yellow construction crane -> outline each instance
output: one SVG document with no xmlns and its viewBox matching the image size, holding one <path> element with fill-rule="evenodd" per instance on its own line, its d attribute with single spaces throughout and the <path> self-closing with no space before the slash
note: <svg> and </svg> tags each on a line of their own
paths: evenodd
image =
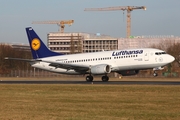
<svg viewBox="0 0 180 120">
<path fill-rule="evenodd" d="M 135 10 L 140 9 L 146 10 L 146 7 L 144 6 L 119 6 L 115 7 L 111 7 L 99 8 L 85 8 L 84 12 L 85 11 L 112 11 L 121 10 L 125 11 L 126 9 L 127 13 L 127 38 L 129 38 L 131 34 L 131 11 Z"/>
<path fill-rule="evenodd" d="M 59 30 L 61 33 L 64 33 L 65 24 L 68 24 L 69 26 L 73 24 L 74 22 L 74 20 L 63 20 L 59 21 L 33 21 L 32 24 L 56 24 L 60 27 Z"/>
</svg>

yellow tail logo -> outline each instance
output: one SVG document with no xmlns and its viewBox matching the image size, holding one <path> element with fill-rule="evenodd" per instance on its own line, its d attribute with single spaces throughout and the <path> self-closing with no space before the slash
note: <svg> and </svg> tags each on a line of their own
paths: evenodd
<svg viewBox="0 0 180 120">
<path fill-rule="evenodd" d="M 41 44 L 39 39 L 35 38 L 34 38 L 31 43 L 31 45 L 32 49 L 36 51 L 37 50 L 40 48 Z"/>
</svg>

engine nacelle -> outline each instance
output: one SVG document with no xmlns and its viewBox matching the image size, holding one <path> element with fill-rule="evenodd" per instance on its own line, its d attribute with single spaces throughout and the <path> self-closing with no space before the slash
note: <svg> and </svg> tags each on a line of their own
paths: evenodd
<svg viewBox="0 0 180 120">
<path fill-rule="evenodd" d="M 102 65 L 96 65 L 91 67 L 91 70 L 90 70 L 92 74 L 96 75 L 100 74 L 98 75 L 102 74 L 106 74 L 111 72 L 111 68 L 110 65 L 104 64 L 100 64 Z"/>
<path fill-rule="evenodd" d="M 130 70 L 128 71 L 119 71 L 118 73 L 122 75 L 122 76 L 126 76 L 135 75 L 139 73 L 139 70 Z"/>
</svg>

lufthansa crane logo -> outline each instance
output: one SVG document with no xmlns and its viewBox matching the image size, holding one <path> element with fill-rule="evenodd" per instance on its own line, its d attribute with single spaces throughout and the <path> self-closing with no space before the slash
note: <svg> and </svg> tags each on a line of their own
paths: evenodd
<svg viewBox="0 0 180 120">
<path fill-rule="evenodd" d="M 39 39 L 35 38 L 34 38 L 31 43 L 31 45 L 32 49 L 36 51 L 37 50 L 39 49 L 41 44 Z"/>
</svg>

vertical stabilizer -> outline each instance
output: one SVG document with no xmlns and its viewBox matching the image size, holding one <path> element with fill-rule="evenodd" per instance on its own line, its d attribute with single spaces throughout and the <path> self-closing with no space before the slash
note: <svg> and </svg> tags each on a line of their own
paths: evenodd
<svg viewBox="0 0 180 120">
<path fill-rule="evenodd" d="M 27 27 L 29 28 L 26 28 L 26 31 L 30 46 L 33 58 L 34 59 L 48 57 L 53 56 L 62 55 L 64 54 L 54 52 L 48 49 L 46 46 L 35 32 L 31 27 Z"/>
</svg>

